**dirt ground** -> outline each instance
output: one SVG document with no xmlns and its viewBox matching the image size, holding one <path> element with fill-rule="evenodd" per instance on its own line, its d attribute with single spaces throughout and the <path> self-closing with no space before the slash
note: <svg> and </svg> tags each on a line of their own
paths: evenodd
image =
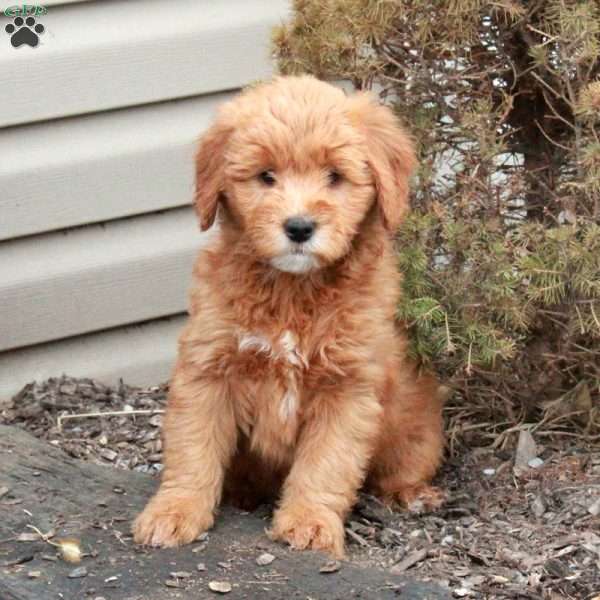
<svg viewBox="0 0 600 600">
<path fill-rule="evenodd" d="M 391 574 L 408 575 L 413 579 L 435 582 L 447 588 L 454 597 L 498 599 L 600 600 L 600 449 L 580 444 L 575 436 L 537 438 L 524 427 L 506 436 L 502 449 L 462 444 L 455 445 L 455 454 L 447 460 L 436 482 L 450 493 L 446 506 L 435 514 L 417 515 L 390 509 L 371 496 L 363 495 L 346 525 L 350 564 L 357 566 L 378 566 Z M 165 407 L 166 386 L 143 389 L 121 385 L 113 389 L 93 380 L 61 378 L 29 385 L 11 401 L 0 405 L 0 424 L 17 425 L 75 458 L 124 470 L 155 474 L 161 471 L 160 411 Z M 94 413 L 120 412 L 108 417 Z"/>
</svg>

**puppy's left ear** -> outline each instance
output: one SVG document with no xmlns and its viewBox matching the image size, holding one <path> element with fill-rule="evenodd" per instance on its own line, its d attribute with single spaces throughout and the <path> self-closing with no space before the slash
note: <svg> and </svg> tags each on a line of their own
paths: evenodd
<svg viewBox="0 0 600 600">
<path fill-rule="evenodd" d="M 409 205 L 409 179 L 417 164 L 413 141 L 405 131 L 392 111 L 387 107 L 380 104 L 368 94 L 364 93 L 349 98 L 351 105 L 351 117 L 358 127 L 363 130 L 366 138 L 369 165 L 373 173 L 377 194 L 377 200 L 385 227 L 391 232 L 396 232 Z"/>
<path fill-rule="evenodd" d="M 213 223 L 215 219 L 219 200 L 224 191 L 225 178 L 224 173 L 224 155 L 230 135 L 233 130 L 233 125 L 223 110 L 214 124 L 201 137 L 196 157 L 196 182 L 195 207 L 202 231 L 206 231 Z"/>
</svg>

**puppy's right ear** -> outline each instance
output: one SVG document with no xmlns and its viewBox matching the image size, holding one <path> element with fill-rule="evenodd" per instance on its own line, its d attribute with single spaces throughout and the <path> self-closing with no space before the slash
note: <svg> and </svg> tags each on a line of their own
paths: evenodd
<svg viewBox="0 0 600 600">
<path fill-rule="evenodd" d="M 218 119 L 206 132 L 201 138 L 196 157 L 196 179 L 195 208 L 199 219 L 201 230 L 206 231 L 214 222 L 216 215 L 219 198 L 224 192 L 224 156 L 227 144 L 234 127 L 222 112 Z"/>
</svg>

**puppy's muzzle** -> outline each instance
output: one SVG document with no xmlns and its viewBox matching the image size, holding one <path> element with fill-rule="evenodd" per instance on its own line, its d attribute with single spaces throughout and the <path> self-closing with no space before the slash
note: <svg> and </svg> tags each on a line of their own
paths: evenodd
<svg viewBox="0 0 600 600">
<path fill-rule="evenodd" d="M 310 218 L 298 216 L 289 218 L 286 220 L 283 226 L 287 237 L 292 241 L 296 243 L 302 243 L 308 241 L 313 235 L 316 228 L 316 222 Z"/>
</svg>

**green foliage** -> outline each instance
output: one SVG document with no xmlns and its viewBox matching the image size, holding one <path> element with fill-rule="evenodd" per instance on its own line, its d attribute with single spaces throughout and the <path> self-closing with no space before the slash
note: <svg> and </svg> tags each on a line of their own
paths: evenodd
<svg viewBox="0 0 600 600">
<path fill-rule="evenodd" d="M 324 79 L 351 81 L 357 89 L 374 89 L 412 129 L 420 153 L 420 169 L 414 185 L 413 210 L 398 235 L 399 265 L 404 275 L 404 294 L 397 315 L 412 331 L 412 353 L 424 363 L 435 367 L 471 405 L 488 406 L 502 419 L 533 418 L 548 402 L 562 397 L 583 381 L 597 404 L 600 391 L 600 4 L 595 0 L 495 0 L 295 0 L 291 20 L 274 31 L 274 45 L 282 73 L 310 72 Z"/>
</svg>

